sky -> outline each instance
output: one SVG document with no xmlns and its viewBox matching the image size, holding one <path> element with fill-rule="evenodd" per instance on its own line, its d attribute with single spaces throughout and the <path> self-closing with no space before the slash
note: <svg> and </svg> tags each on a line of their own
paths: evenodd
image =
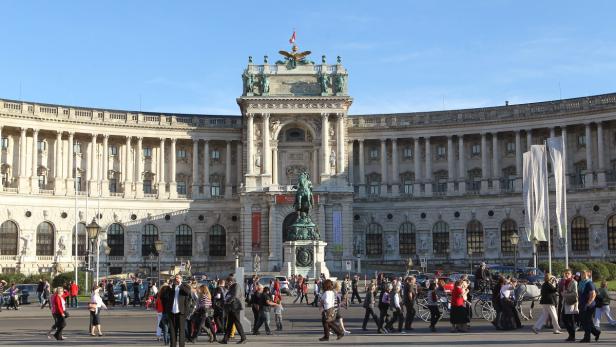
<svg viewBox="0 0 616 347">
<path fill-rule="evenodd" d="M 289 49 L 288 39 L 295 28 L 299 49 L 312 51 L 312 60 L 319 62 L 324 53 L 332 63 L 339 54 L 349 73 L 349 93 L 354 99 L 350 114 L 394 113 L 493 106 L 550 100 L 616 92 L 616 1 L 524 1 L 520 0 L 408 1 L 226 1 L 50 1 L 0 0 L 2 41 L 0 55 L 0 98 L 90 107 L 150 111 L 165 113 L 240 114 L 236 99 L 242 92 L 241 74 L 250 55 L 259 64 L 266 54 L 275 62 L 281 49 Z"/>
</svg>

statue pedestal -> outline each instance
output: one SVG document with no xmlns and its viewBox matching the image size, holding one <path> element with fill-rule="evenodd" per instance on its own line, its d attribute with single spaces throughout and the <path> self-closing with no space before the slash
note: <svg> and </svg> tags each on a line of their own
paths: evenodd
<svg viewBox="0 0 616 347">
<path fill-rule="evenodd" d="M 284 256 L 285 262 L 281 273 L 289 278 L 292 274 L 306 276 L 313 279 L 323 273 L 327 279 L 331 276 L 325 262 L 325 250 L 326 242 L 318 240 L 299 240 L 297 241 L 288 241 L 284 242 Z"/>
</svg>

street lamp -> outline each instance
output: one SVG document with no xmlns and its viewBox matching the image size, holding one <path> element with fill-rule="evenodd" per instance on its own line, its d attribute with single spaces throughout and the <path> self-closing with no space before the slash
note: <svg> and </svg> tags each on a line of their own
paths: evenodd
<svg viewBox="0 0 616 347">
<path fill-rule="evenodd" d="M 473 260 L 472 262 L 473 251 L 472 247 L 469 247 L 467 251 L 467 253 L 469 256 L 470 268 L 470 272 L 468 273 L 472 274 L 473 272 Z"/>
<path fill-rule="evenodd" d="M 154 244 L 156 252 L 157 252 L 158 259 L 157 276 L 157 285 L 160 285 L 160 264 L 161 252 L 163 251 L 164 247 L 164 242 L 161 240 L 156 240 Z"/>
<path fill-rule="evenodd" d="M 110 265 L 109 260 L 109 256 L 111 252 L 111 248 L 105 240 L 103 248 L 107 261 L 107 274 L 109 277 L 109 267 Z"/>
<path fill-rule="evenodd" d="M 95 218 L 93 218 L 91 223 L 86 226 L 86 231 L 91 245 L 90 250 L 87 255 L 88 259 L 88 271 L 94 272 L 91 266 L 91 256 L 93 253 L 95 248 L 94 246 L 99 234 L 100 230 L 100 226 L 96 222 Z M 95 279 L 96 283 L 98 283 L 98 278 Z M 96 247 L 96 251 L 98 254 L 98 247 Z M 92 277 L 94 277 L 94 273 L 92 273 Z"/>
<path fill-rule="evenodd" d="M 151 278 L 152 276 L 154 262 L 156 259 L 154 254 L 153 252 L 149 254 L 148 258 L 150 266 L 150 272 L 149 274 Z"/>
<path fill-rule="evenodd" d="M 515 277 L 517 277 L 517 247 L 519 240 L 519 238 L 518 234 L 514 232 L 510 237 L 510 241 L 511 243 L 514 247 L 514 261 L 513 272 Z"/>
<path fill-rule="evenodd" d="M 534 268 L 537 268 L 538 262 L 538 249 L 539 241 L 537 238 L 533 238 L 532 240 L 533 248 L 533 256 Z"/>
</svg>

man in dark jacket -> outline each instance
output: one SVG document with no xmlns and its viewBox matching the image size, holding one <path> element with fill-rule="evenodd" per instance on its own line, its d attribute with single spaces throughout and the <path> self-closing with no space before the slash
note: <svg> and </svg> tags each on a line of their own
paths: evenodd
<svg viewBox="0 0 616 347">
<path fill-rule="evenodd" d="M 359 276 L 357 275 L 355 275 L 352 280 L 351 283 L 352 294 L 351 299 L 351 304 L 354 304 L 354 299 L 357 298 L 359 304 L 363 303 L 362 302 L 361 297 L 360 299 L 358 288 Z"/>
<path fill-rule="evenodd" d="M 415 302 L 417 295 L 418 290 L 417 287 L 416 280 L 414 276 L 408 276 L 404 288 L 404 295 L 403 302 L 405 309 L 406 313 L 405 322 L 405 330 L 413 330 L 412 325 L 416 313 L 415 308 Z"/>
<path fill-rule="evenodd" d="M 243 327 L 240 320 L 240 314 L 242 309 L 241 297 L 242 299 L 242 294 L 233 276 L 229 276 L 226 281 L 228 288 L 224 298 L 224 309 L 227 316 L 225 331 L 225 335 L 223 339 L 220 343 L 224 344 L 228 343 L 233 325 L 235 325 L 237 332 L 240 334 L 241 338 L 238 344 L 244 343 L 246 342 L 246 338 Z"/>
<path fill-rule="evenodd" d="M 185 332 L 186 318 L 190 311 L 189 305 L 191 298 L 191 288 L 186 284 L 182 282 L 182 276 L 178 274 L 175 277 L 170 290 L 167 290 L 164 297 L 160 297 L 163 301 L 163 311 L 167 316 L 169 321 L 170 339 L 170 347 L 176 347 L 179 339 L 179 347 L 185 347 Z"/>
</svg>

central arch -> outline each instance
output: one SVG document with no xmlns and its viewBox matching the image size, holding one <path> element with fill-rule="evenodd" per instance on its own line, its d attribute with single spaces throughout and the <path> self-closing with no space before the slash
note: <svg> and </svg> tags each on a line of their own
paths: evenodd
<svg viewBox="0 0 616 347">
<path fill-rule="evenodd" d="M 317 139 L 314 130 L 311 125 L 303 121 L 295 120 L 282 124 L 275 134 L 276 144 L 276 157 L 272 159 L 277 161 L 276 171 L 277 183 L 283 185 L 293 185 L 297 183 L 297 177 L 299 173 L 304 171 L 309 173 L 311 179 L 315 184 L 319 174 L 317 148 L 316 144 Z"/>
</svg>

